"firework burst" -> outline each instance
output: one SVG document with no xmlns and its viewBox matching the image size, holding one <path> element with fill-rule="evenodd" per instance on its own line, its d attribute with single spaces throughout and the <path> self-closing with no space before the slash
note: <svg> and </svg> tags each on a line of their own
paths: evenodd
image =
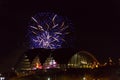
<svg viewBox="0 0 120 80">
<path fill-rule="evenodd" d="M 67 19 L 62 17 L 63 16 L 58 16 L 57 14 L 51 13 L 40 13 L 38 14 L 33 17 L 31 17 L 31 24 L 29 26 L 29 31 L 30 43 L 30 47 L 33 48 L 41 48 L 50 49 L 54 49 L 61 48 L 63 43 L 65 42 L 65 36 L 69 34 L 69 31 L 70 23 L 67 22 Z"/>
</svg>

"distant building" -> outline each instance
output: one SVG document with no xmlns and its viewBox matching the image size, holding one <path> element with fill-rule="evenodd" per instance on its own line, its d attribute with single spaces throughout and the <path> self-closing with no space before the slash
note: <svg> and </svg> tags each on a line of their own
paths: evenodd
<svg viewBox="0 0 120 80">
<path fill-rule="evenodd" d="M 16 67 L 16 70 L 19 71 L 27 71 L 31 70 L 31 64 L 27 55 L 25 54 L 24 54 L 21 59 L 18 63 Z"/>
<path fill-rule="evenodd" d="M 73 68 L 97 68 L 99 64 L 99 63 L 95 57 L 91 54 L 86 51 L 81 51 L 77 53 L 72 56 L 68 63 L 68 67 Z"/>
<path fill-rule="evenodd" d="M 59 68 L 65 69 L 68 68 L 97 68 L 100 64 L 96 58 L 90 53 L 86 51 L 77 51 L 77 53 L 70 50 L 66 50 L 64 49 L 62 50 L 58 49 L 57 51 L 53 50 L 55 51 L 48 50 L 35 49 L 31 50 L 28 50 L 28 51 L 24 53 L 24 55 L 18 63 L 18 65 L 16 69 L 17 70 L 22 70 L 20 71 L 27 70 L 25 71 L 29 70 L 44 69 Z M 51 53 L 53 54 L 50 54 Z"/>
<path fill-rule="evenodd" d="M 49 57 L 46 59 L 44 64 L 43 65 L 43 69 L 44 69 L 57 68 L 59 68 L 59 66 L 55 60 L 54 61 L 53 57 L 49 56 L 51 57 Z"/>
<path fill-rule="evenodd" d="M 34 70 L 38 69 L 42 69 L 42 65 L 41 64 L 38 56 L 36 56 L 33 60 L 31 64 L 31 69 Z"/>
</svg>

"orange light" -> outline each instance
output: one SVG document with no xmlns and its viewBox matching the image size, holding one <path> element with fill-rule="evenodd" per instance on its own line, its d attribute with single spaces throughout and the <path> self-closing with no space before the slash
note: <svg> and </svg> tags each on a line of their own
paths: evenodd
<svg viewBox="0 0 120 80">
<path fill-rule="evenodd" d="M 42 69 L 42 67 L 43 66 L 39 65 L 39 63 L 36 63 L 36 68 L 38 69 Z"/>
<path fill-rule="evenodd" d="M 36 68 L 39 68 L 39 64 L 37 62 L 36 64 Z"/>
</svg>

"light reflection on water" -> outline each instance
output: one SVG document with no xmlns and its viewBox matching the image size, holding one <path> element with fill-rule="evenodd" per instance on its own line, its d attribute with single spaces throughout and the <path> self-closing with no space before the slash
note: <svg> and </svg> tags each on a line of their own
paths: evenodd
<svg viewBox="0 0 120 80">
<path fill-rule="evenodd" d="M 62 72 L 64 73 L 54 74 L 47 74 L 43 75 L 39 74 L 36 74 L 29 76 L 24 77 L 17 79 L 14 80 L 120 80 L 120 76 L 117 72 L 117 74 L 114 74 L 114 72 L 110 72 L 110 75 L 109 72 L 107 74 L 103 73 L 105 74 L 101 73 L 103 74 L 100 73 L 98 76 L 98 73 L 92 74 L 94 73 L 87 73 L 83 74 L 71 72 L 72 73 L 66 73 Z"/>
<path fill-rule="evenodd" d="M 17 80 L 120 80 L 120 76 L 119 78 L 115 77 L 113 78 L 109 76 L 110 77 L 104 76 L 106 77 L 96 77 L 89 75 L 82 75 L 84 76 L 80 75 L 51 75 L 49 76 L 33 76 L 25 78 L 19 79 Z"/>
<path fill-rule="evenodd" d="M 28 78 L 30 79 L 19 79 L 22 80 L 120 80 L 118 79 L 111 79 L 108 77 L 99 77 L 99 78 L 91 76 L 92 75 L 83 75 L 85 76 L 77 75 L 63 75 L 55 76 L 57 75 L 53 75 L 49 76 L 43 76 L 39 77 L 41 76 L 36 76 L 36 79 L 34 76 L 34 79 Z"/>
<path fill-rule="evenodd" d="M 120 77 L 116 76 L 112 77 L 114 76 L 111 76 L 100 77 L 96 77 L 89 75 L 83 75 L 85 76 L 77 75 L 65 75 L 55 76 L 56 75 L 52 76 L 47 77 L 47 76 L 43 78 L 38 79 L 41 80 L 120 80 Z"/>
</svg>

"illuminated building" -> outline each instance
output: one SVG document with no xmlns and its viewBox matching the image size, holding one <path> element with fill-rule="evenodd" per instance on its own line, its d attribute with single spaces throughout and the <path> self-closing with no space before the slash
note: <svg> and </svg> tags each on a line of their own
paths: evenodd
<svg viewBox="0 0 120 80">
<path fill-rule="evenodd" d="M 24 54 L 18 63 L 16 67 L 16 70 L 19 71 L 27 71 L 31 70 L 31 64 L 27 55 Z"/>
<path fill-rule="evenodd" d="M 40 69 L 46 69 L 59 68 L 63 69 L 63 70 L 67 68 L 93 68 L 91 69 L 96 68 L 98 68 L 100 65 L 97 59 L 90 53 L 86 51 L 77 51 L 77 54 L 76 51 L 72 51 L 72 49 L 62 49 L 62 50 L 60 49 L 52 51 L 47 49 L 48 50 L 44 49 L 46 50 L 42 49 L 31 49 L 33 50 L 29 50 L 25 53 L 29 58 L 30 60 L 29 65 L 31 65 L 31 69 L 33 70 Z M 27 69 L 23 69 L 26 70 L 30 70 L 29 68 Z M 52 52 L 54 54 L 49 54 Z M 64 53 L 65 51 L 66 53 L 66 54 Z M 24 59 L 26 59 L 25 57 Z"/>
<path fill-rule="evenodd" d="M 97 68 L 99 64 L 99 63 L 95 57 L 91 54 L 85 51 L 81 51 L 77 53 L 72 56 L 68 63 L 68 67 L 71 68 Z"/>
<path fill-rule="evenodd" d="M 55 68 L 59 68 L 59 66 L 55 60 L 54 61 L 53 57 L 48 57 L 45 61 L 44 65 L 43 63 L 43 68 L 46 69 Z"/>
<path fill-rule="evenodd" d="M 33 60 L 31 66 L 32 70 L 41 69 L 42 69 L 42 65 L 41 64 L 38 56 L 36 56 Z"/>
</svg>

